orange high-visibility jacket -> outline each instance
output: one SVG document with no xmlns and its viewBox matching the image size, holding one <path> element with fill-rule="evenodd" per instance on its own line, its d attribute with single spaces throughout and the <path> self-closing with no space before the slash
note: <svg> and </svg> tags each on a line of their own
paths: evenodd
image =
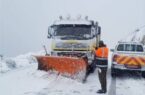
<svg viewBox="0 0 145 95">
<path fill-rule="evenodd" d="M 96 57 L 103 58 L 108 58 L 108 48 L 106 47 L 100 47 L 95 51 Z"/>
</svg>

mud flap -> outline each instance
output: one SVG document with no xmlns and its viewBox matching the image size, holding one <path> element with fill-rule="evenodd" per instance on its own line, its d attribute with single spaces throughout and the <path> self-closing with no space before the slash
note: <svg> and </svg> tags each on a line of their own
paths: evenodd
<svg viewBox="0 0 145 95">
<path fill-rule="evenodd" d="M 55 71 L 60 72 L 58 73 L 64 76 L 79 80 L 80 81 L 81 81 L 85 78 L 86 74 L 87 65 L 88 65 L 85 59 L 83 58 L 70 57 L 66 57 L 62 56 L 63 57 L 49 56 L 35 56 L 38 62 L 38 69 L 41 70 L 50 71 L 48 70 Z"/>
</svg>

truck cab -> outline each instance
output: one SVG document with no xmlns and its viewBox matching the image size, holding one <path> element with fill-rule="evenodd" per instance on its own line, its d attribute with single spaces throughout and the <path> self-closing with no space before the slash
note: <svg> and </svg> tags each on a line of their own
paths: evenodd
<svg viewBox="0 0 145 95">
<path fill-rule="evenodd" d="M 120 73 L 122 72 L 120 71 L 138 71 L 142 72 L 142 76 L 145 77 L 145 52 L 144 48 L 142 44 L 137 42 L 119 42 L 116 46 L 112 56 L 112 60 L 111 71 L 112 76 L 115 76 L 119 74 Z"/>
<path fill-rule="evenodd" d="M 92 50 L 94 46 L 97 47 L 100 40 L 101 28 L 98 24 L 98 23 L 91 20 L 85 19 L 64 19 L 60 18 L 62 19 L 56 21 L 49 27 L 48 32 L 48 38 L 51 38 L 52 42 L 51 47 L 51 55 L 56 56 L 82 56 L 87 55 L 88 58 L 90 62 L 93 60 L 94 56 L 92 53 Z"/>
</svg>

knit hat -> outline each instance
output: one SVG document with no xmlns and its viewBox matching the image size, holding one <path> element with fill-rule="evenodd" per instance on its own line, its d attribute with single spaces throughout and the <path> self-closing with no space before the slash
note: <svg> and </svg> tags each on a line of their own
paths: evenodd
<svg viewBox="0 0 145 95">
<path fill-rule="evenodd" d="M 99 46 L 104 46 L 104 43 L 101 39 L 99 42 Z"/>
</svg>

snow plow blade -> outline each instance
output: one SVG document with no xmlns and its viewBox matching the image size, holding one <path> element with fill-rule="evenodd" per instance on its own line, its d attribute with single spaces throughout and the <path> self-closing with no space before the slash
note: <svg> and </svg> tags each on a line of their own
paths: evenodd
<svg viewBox="0 0 145 95">
<path fill-rule="evenodd" d="M 50 56 L 35 56 L 38 62 L 38 69 L 40 70 L 51 71 L 49 70 L 53 71 L 57 71 L 58 73 L 67 77 L 72 77 L 70 78 L 82 80 L 85 78 L 86 74 L 87 65 L 88 65 L 86 60 L 85 59 L 85 58 L 68 57 L 60 56 L 62 57 Z"/>
</svg>

